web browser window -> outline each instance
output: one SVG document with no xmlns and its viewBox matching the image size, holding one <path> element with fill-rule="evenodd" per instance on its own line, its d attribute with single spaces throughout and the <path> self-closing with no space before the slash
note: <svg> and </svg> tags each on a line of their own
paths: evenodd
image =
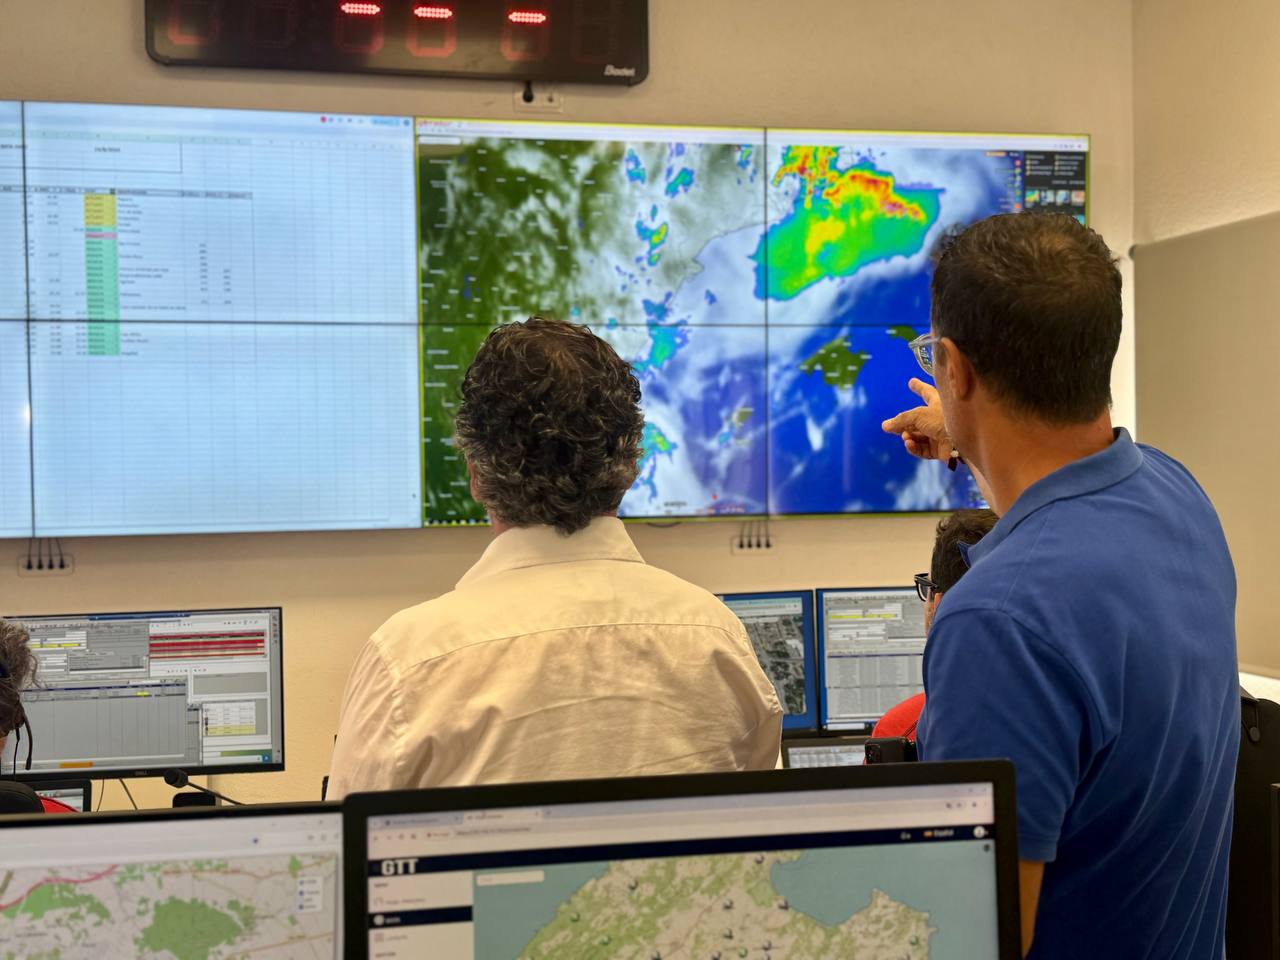
<svg viewBox="0 0 1280 960">
<path fill-rule="evenodd" d="M 35 416 L 36 536 L 419 526 L 421 488 L 418 419 L 415 182 L 410 118 L 61 103 L 28 103 L 24 107 L 31 405 Z"/>
<path fill-rule="evenodd" d="M 27 303 L 25 241 L 23 219 L 22 104 L 15 101 L 0 101 L 0 537 L 30 537 L 33 533 L 30 466 L 30 416 L 27 381 Z"/>
<path fill-rule="evenodd" d="M 341 954 L 341 817 L 337 811 L 302 811 L 251 816 L 206 816 L 177 813 L 132 819 L 52 818 L 38 826 L 6 825 L 0 884 L 0 941 L 18 957 L 55 956 L 68 960 L 97 960 L 109 956 L 340 958 Z"/>
<path fill-rule="evenodd" d="M 982 958 L 998 956 L 994 796 L 988 783 L 576 804 L 372 817 L 367 821 L 368 956 L 385 960 L 434 956 L 471 960 L 607 955 L 676 958 L 736 957 L 943 956 Z"/>
</svg>

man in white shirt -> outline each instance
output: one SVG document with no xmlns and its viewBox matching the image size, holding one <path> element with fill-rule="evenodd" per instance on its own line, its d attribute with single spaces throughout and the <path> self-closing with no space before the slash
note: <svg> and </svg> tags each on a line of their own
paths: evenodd
<svg viewBox="0 0 1280 960">
<path fill-rule="evenodd" d="M 348 680 L 331 771 L 329 798 L 370 790 L 596 777 L 771 769 L 778 757 L 782 710 L 739 620 L 710 593 L 645 564 L 615 513 L 636 478 L 644 424 L 638 380 L 613 348 L 582 326 L 536 318 L 496 329 L 479 351 L 464 380 L 456 422 L 457 443 L 471 470 L 473 495 L 492 517 L 495 540 L 452 592 L 394 615 L 364 646 Z"/>
</svg>

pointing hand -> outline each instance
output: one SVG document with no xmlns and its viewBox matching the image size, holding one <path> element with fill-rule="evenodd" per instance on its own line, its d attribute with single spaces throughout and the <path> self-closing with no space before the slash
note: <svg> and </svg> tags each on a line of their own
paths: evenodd
<svg viewBox="0 0 1280 960">
<path fill-rule="evenodd" d="M 922 459 L 937 459 L 945 462 L 951 458 L 955 446 L 946 431 L 940 398 L 937 389 L 914 377 L 907 386 L 925 401 L 925 405 L 905 411 L 882 423 L 882 428 L 885 432 L 901 436 L 908 453 Z"/>
</svg>

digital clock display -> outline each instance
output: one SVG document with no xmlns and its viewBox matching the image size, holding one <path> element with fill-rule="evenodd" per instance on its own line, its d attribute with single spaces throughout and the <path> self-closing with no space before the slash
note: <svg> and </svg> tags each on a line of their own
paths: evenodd
<svg viewBox="0 0 1280 960">
<path fill-rule="evenodd" d="M 637 84 L 648 74 L 648 0 L 429 0 L 146 0 L 146 40 L 149 56 L 163 64 L 535 80 Z"/>
</svg>

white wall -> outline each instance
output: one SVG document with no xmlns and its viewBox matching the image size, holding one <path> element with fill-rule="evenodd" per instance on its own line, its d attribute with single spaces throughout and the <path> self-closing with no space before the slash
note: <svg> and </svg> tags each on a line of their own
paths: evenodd
<svg viewBox="0 0 1280 960">
<path fill-rule="evenodd" d="M 1093 221 L 1117 252 L 1127 250 L 1133 237 L 1131 4 L 1117 0 L 975 0 L 961 5 L 912 0 L 892 5 L 866 0 L 651 0 L 652 66 L 650 80 L 634 90 L 567 88 L 565 119 L 864 128 L 1092 133 Z M 357 646 L 390 612 L 448 589 L 487 542 L 482 530 L 440 531 L 79 540 L 66 544 L 78 562 L 74 577 L 39 581 L 16 578 L 13 563 L 24 544 L 0 542 L 0 609 L 42 610 L 129 609 L 278 603 L 286 607 L 287 773 L 217 778 L 219 787 L 247 800 L 313 798 L 327 764 L 342 683 Z M 0 97 L 486 117 L 510 117 L 512 88 L 503 84 L 162 68 L 146 59 L 138 0 L 55 0 L 25 4 L 0 0 Z M 934 520 L 920 517 L 776 522 L 774 555 L 765 560 L 729 556 L 733 524 L 689 524 L 670 529 L 632 528 L 645 557 L 713 590 L 902 583 L 927 565 Z M 1115 375 L 1116 419 L 1133 424 L 1132 330 L 1127 330 Z M 143 802 L 167 802 L 165 787 L 141 785 Z M 106 805 L 119 807 L 125 798 L 113 785 Z"/>
<path fill-rule="evenodd" d="M 1172 237 L 1280 210 L 1280 181 L 1275 164 L 1280 150 L 1280 6 L 1272 0 L 1227 0 L 1218 4 L 1194 0 L 1134 0 L 1134 122 L 1135 240 L 1140 243 Z"/>
<path fill-rule="evenodd" d="M 1280 519 L 1273 508 L 1275 445 L 1259 442 L 1258 412 L 1269 423 L 1280 400 L 1280 387 L 1272 373 L 1277 346 L 1274 230 L 1255 218 L 1280 211 L 1280 182 L 1275 161 L 1280 154 L 1280 6 L 1272 0 L 1231 0 L 1214 4 L 1193 0 L 1134 0 L 1135 223 L 1142 316 L 1142 380 L 1137 396 L 1139 418 L 1150 428 L 1143 436 L 1185 462 L 1204 484 L 1223 519 L 1240 583 L 1237 619 L 1240 658 L 1245 668 L 1280 676 L 1280 646 L 1275 641 L 1274 590 L 1274 545 L 1280 534 Z M 1141 245 L 1168 240 L 1176 241 L 1142 250 Z"/>
</svg>

